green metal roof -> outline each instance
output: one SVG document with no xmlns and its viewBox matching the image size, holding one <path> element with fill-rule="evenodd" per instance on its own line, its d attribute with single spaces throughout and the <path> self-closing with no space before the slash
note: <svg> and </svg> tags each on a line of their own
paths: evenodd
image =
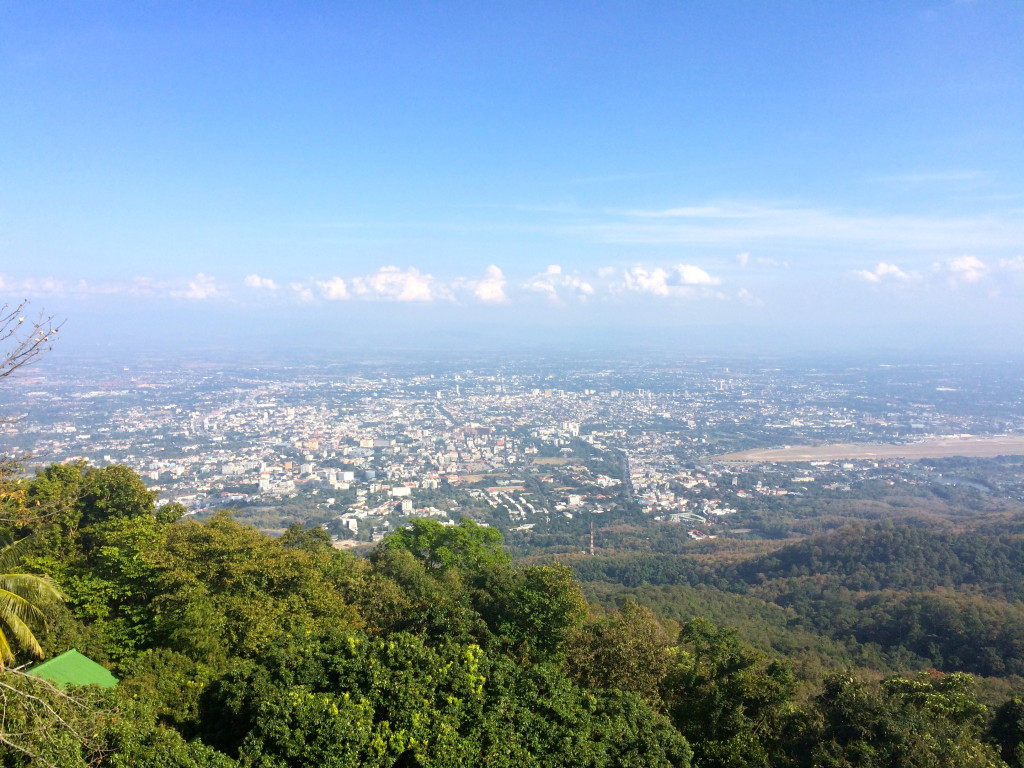
<svg viewBox="0 0 1024 768">
<path fill-rule="evenodd" d="M 47 680 L 62 688 L 72 685 L 76 686 L 97 685 L 101 687 L 115 687 L 119 680 L 102 666 L 75 650 L 71 649 L 28 670 L 28 674 Z"/>
</svg>

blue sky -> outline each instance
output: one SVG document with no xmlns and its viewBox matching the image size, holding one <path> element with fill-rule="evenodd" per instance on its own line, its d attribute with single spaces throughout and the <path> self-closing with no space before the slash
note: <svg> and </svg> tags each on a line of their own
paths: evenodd
<svg viewBox="0 0 1024 768">
<path fill-rule="evenodd" d="M 784 339 L 794 346 L 978 346 L 1021 352 L 1024 299 L 1024 5 L 1016 2 L 521 3 L 18 3 L 1 0 L 0 20 L 0 293 L 67 318 L 67 344 L 199 345 L 210 335 L 227 345 L 433 339 L 457 346 L 468 332 L 483 340 L 664 336 L 682 340 Z"/>
</svg>

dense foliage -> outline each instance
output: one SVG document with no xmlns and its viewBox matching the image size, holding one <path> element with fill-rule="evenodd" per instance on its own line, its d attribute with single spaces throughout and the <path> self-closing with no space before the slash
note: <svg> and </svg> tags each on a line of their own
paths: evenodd
<svg viewBox="0 0 1024 768">
<path fill-rule="evenodd" d="M 778 547 L 774 551 L 743 556 L 725 549 L 718 558 L 706 549 L 676 554 L 623 552 L 599 557 L 571 559 L 578 577 L 588 585 L 588 592 L 609 605 L 629 594 L 667 617 L 685 621 L 696 616 L 710 616 L 740 628 L 746 638 L 787 655 L 811 643 L 826 667 L 835 662 L 886 670 L 931 668 L 1018 680 L 1024 676 L 1024 535 L 935 530 L 917 525 L 885 523 L 849 526 Z"/>
<path fill-rule="evenodd" d="M 658 612 L 605 591 L 606 611 L 589 605 L 570 566 L 556 562 L 520 566 L 510 560 L 496 531 L 465 521 L 456 527 L 419 519 L 362 558 L 336 551 L 322 530 L 296 527 L 274 540 L 222 513 L 203 523 L 181 518 L 180 506 L 155 507 L 153 496 L 129 469 L 75 464 L 49 467 L 29 480 L 5 480 L 3 534 L 21 542 L 23 570 L 52 577 L 68 596 L 37 635 L 49 656 L 74 647 L 108 666 L 122 679 L 117 689 L 60 691 L 18 671 L 0 672 L 5 712 L 0 760 L 3 767 L 96 765 L 206 768 L 312 766 L 779 766 L 1021 766 L 1021 699 L 1010 699 L 993 711 L 980 702 L 968 675 L 936 673 L 874 682 L 824 670 L 842 663 L 842 647 L 822 667 L 820 687 L 802 693 L 792 664 L 750 644 L 740 632 L 677 613 L 672 622 L 669 592 Z M 955 539 L 922 539 L 918 532 L 884 528 L 820 541 L 785 547 L 765 557 L 722 563 L 666 554 L 643 563 L 593 558 L 577 570 L 593 582 L 596 577 L 722 595 L 709 585 L 731 589 L 718 608 L 766 605 L 763 624 L 787 631 L 789 618 L 805 623 L 804 632 L 849 633 L 879 646 L 898 642 L 918 657 L 942 657 L 942 666 L 1009 674 L 1021 662 L 1020 608 L 1001 599 L 1014 594 L 1018 540 L 1005 536 L 986 554 Z M 858 615 L 826 605 L 870 556 L 891 566 L 865 569 L 875 592 L 841 594 Z M 970 653 L 981 637 L 993 654 Z M 909 590 L 924 578 L 931 592 Z"/>
</svg>

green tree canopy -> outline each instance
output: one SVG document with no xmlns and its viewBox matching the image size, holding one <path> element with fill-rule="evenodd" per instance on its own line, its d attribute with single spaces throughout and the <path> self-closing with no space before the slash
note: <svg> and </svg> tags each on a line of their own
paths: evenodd
<svg viewBox="0 0 1024 768">
<path fill-rule="evenodd" d="M 575 678 L 589 689 L 614 689 L 636 692 L 656 708 L 662 707 L 661 687 L 668 670 L 671 657 L 672 640 L 651 610 L 629 599 L 620 609 L 591 623 L 572 642 L 567 663 Z"/>
<path fill-rule="evenodd" d="M 1012 768 L 1024 768 L 1024 697 L 1017 696 L 1007 701 L 996 710 L 990 730 L 990 737 L 998 744 L 1003 760 Z"/>
<path fill-rule="evenodd" d="M 786 751 L 796 758 L 795 765 L 810 768 L 846 768 L 851 765 L 866 768 L 1000 768 L 1004 765 L 995 748 L 982 740 L 986 708 L 977 701 L 970 676 L 963 674 L 934 677 L 924 673 L 915 679 L 891 678 L 877 686 L 847 675 L 836 675 L 826 681 L 823 692 L 814 700 L 811 710 L 798 722 L 799 737 L 786 744 Z"/>
<path fill-rule="evenodd" d="M 696 766 L 726 768 L 769 765 L 771 748 L 777 737 L 795 691 L 795 680 L 787 665 L 766 658 L 763 654 L 741 642 L 734 630 L 717 628 L 708 620 L 696 619 L 682 626 L 673 663 L 664 683 L 663 698 L 673 722 L 694 746 Z"/>
<path fill-rule="evenodd" d="M 380 547 L 393 550 L 407 550 L 431 569 L 461 568 L 472 572 L 489 566 L 509 564 L 510 558 L 502 549 L 503 540 L 500 532 L 495 528 L 480 525 L 469 519 L 463 519 L 456 526 L 444 525 L 436 520 L 424 519 L 415 519 L 407 527 L 400 529 L 384 539 Z"/>
</svg>

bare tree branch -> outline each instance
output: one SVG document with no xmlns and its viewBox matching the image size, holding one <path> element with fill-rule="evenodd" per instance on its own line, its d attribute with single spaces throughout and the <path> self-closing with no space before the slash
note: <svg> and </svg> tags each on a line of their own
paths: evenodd
<svg viewBox="0 0 1024 768">
<path fill-rule="evenodd" d="M 27 319 L 28 301 L 24 300 L 15 305 L 4 302 L 0 307 L 0 379 L 5 378 L 51 349 L 60 329 L 60 323 L 55 323 L 53 316 L 47 316 L 41 313 L 33 320 Z M 28 456 L 14 456 L 4 453 L 0 458 L 0 521 L 13 523 L 25 515 L 23 490 L 18 489 L 13 481 L 23 468 L 23 463 Z M 0 425 L 10 424 L 14 419 L 0 416 Z M 13 506 L 15 513 L 13 517 L 8 514 Z"/>
<path fill-rule="evenodd" d="M 44 754 L 56 745 L 61 734 L 70 734 L 84 752 L 83 757 L 90 762 L 99 762 L 104 752 L 102 745 L 83 730 L 90 727 L 94 718 L 108 713 L 96 712 L 79 693 L 72 694 L 45 680 L 13 669 L 0 671 L 0 743 L 49 768 L 61 768 Z"/>
<path fill-rule="evenodd" d="M 31 362 L 45 352 L 50 350 L 61 325 L 54 322 L 53 316 L 46 316 L 41 313 L 33 320 L 27 318 L 28 300 L 13 306 L 5 302 L 0 309 L 0 378 L 5 378 L 19 368 Z"/>
</svg>

